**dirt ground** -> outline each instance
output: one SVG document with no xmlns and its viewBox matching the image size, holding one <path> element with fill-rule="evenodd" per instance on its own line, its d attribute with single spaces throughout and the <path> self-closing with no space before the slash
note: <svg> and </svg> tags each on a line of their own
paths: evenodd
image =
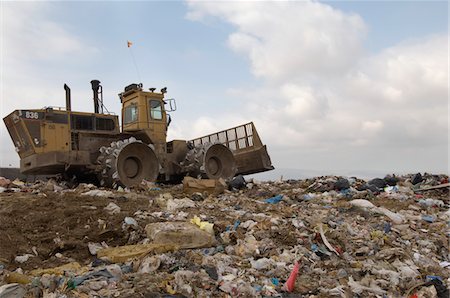
<svg viewBox="0 0 450 298">
<path fill-rule="evenodd" d="M 92 197 L 69 193 L 62 196 L 58 193 L 52 192 L 39 193 L 41 194 L 23 193 L 0 193 L 0 263 L 7 264 L 7 269 L 14 269 L 19 266 L 25 270 L 36 268 L 57 266 L 67 262 L 67 258 L 61 259 L 54 256 L 58 253 L 63 253 L 65 257 L 71 258 L 83 264 L 93 261 L 88 249 L 88 242 L 100 242 L 105 241 L 111 245 L 124 245 L 127 241 L 126 236 L 120 227 L 125 216 L 131 216 L 138 209 L 146 209 L 149 204 L 148 200 L 141 198 L 130 198 L 122 197 L 116 198 Z M 21 265 L 13 261 L 16 256 L 28 253 L 33 254 L 33 246 L 38 254 Z M 119 214 L 109 215 L 104 209 L 110 202 L 114 202 L 122 208 Z"/>
</svg>

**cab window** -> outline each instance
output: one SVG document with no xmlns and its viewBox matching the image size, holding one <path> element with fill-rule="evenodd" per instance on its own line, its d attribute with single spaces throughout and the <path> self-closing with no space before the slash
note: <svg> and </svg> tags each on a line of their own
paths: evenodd
<svg viewBox="0 0 450 298">
<path fill-rule="evenodd" d="M 124 124 L 133 123 L 131 122 L 136 122 L 138 117 L 138 109 L 137 105 L 133 104 L 126 107 L 124 113 Z"/>
<path fill-rule="evenodd" d="M 152 119 L 156 120 L 160 120 L 163 118 L 162 115 L 162 109 L 161 102 L 158 100 L 150 100 L 150 115 Z"/>
</svg>

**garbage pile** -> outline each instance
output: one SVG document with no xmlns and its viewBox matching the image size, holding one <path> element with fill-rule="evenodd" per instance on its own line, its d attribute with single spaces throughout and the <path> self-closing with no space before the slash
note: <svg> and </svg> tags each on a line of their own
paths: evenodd
<svg viewBox="0 0 450 298">
<path fill-rule="evenodd" d="M 448 175 L 415 174 L 402 176 L 392 175 L 367 181 L 356 178 L 328 176 L 299 180 L 261 182 L 239 176 L 228 182 L 221 180 L 202 180 L 186 177 L 182 184 L 170 186 L 144 182 L 136 189 L 102 189 L 90 184 L 79 184 L 75 189 L 53 180 L 31 184 L 0 178 L 0 297 L 324 297 L 449 297 L 450 273 L 450 259 L 448 243 L 450 217 Z"/>
</svg>

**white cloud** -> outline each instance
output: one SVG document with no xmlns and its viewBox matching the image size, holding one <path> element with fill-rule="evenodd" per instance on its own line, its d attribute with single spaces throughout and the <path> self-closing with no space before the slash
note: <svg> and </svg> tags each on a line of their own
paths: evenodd
<svg viewBox="0 0 450 298">
<path fill-rule="evenodd" d="M 287 115 L 291 117 L 300 117 L 303 119 L 316 119 L 321 117 L 327 112 L 328 108 L 328 102 L 326 97 L 321 94 L 317 94 L 317 91 L 312 89 L 311 87 L 303 87 L 298 85 L 292 84 L 288 84 L 281 86 L 281 95 L 287 99 L 287 104 L 284 110 Z"/>
<path fill-rule="evenodd" d="M 84 56 L 98 52 L 96 48 L 86 45 L 75 35 L 71 33 L 60 24 L 47 19 L 51 9 L 50 4 L 35 2 L 17 3 L 2 3 L 2 31 L 3 35 L 2 46 L 5 64 L 24 63 L 35 63 L 42 60 L 46 62 L 65 59 L 70 57 L 76 59 L 78 54 Z"/>
<path fill-rule="evenodd" d="M 376 132 L 380 131 L 383 127 L 383 122 L 382 122 L 379 120 L 375 120 L 373 121 L 364 121 L 362 124 L 362 130 L 365 132 Z"/>
<path fill-rule="evenodd" d="M 242 114 L 254 119 L 263 139 L 269 146 L 270 152 L 291 150 L 289 154 L 276 154 L 275 164 L 282 167 L 317 168 L 316 165 L 324 166 L 322 160 L 329 160 L 324 154 L 332 154 L 335 158 L 325 165 L 330 169 L 364 169 L 384 167 L 387 172 L 393 164 L 399 168 L 391 170 L 426 170 L 448 171 L 448 136 L 444 133 L 448 131 L 448 35 L 421 37 L 408 41 L 399 41 L 397 45 L 374 54 L 364 52 L 363 45 L 367 27 L 359 16 L 342 12 L 324 4 L 313 2 L 210 2 L 188 1 L 189 12 L 187 17 L 192 20 L 206 22 L 217 17 L 234 26 L 234 32 L 229 33 L 228 44 L 231 50 L 247 58 L 250 64 L 250 71 L 261 80 L 261 85 L 252 90 L 232 88 L 236 98 L 245 98 L 247 102 Z M 230 115 L 222 115 L 221 119 L 227 119 Z M 381 152 L 387 153 L 380 161 Z"/>
<path fill-rule="evenodd" d="M 366 27 L 359 16 L 352 14 L 345 14 L 326 5 L 316 2 L 305 1 L 293 3 L 281 1 L 277 2 L 210 2 L 188 1 L 190 11 L 187 16 L 193 20 L 200 20 L 209 15 L 218 17 L 236 26 L 237 31 L 229 35 L 228 43 L 233 50 L 248 57 L 251 63 L 252 72 L 257 76 L 269 79 L 284 80 L 293 75 L 297 76 L 301 74 L 307 77 L 327 73 L 340 73 L 353 65 L 356 57 L 360 56 L 362 50 L 361 41 L 366 32 Z"/>
</svg>

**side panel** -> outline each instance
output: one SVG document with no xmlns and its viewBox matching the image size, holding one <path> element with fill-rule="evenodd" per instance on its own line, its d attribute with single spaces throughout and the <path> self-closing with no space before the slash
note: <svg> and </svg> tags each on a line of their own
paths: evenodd
<svg viewBox="0 0 450 298">
<path fill-rule="evenodd" d="M 66 124 L 45 122 L 42 127 L 43 133 L 44 139 L 43 137 L 44 143 L 44 152 L 59 151 L 69 151 L 70 147 L 70 137 L 69 126 Z"/>
<path fill-rule="evenodd" d="M 35 153 L 34 150 L 33 141 L 30 136 L 28 132 L 27 128 L 22 117 L 23 114 L 22 111 L 15 111 L 3 119 L 8 131 L 14 144 L 16 152 L 19 154 L 20 158 L 23 158 L 30 155 Z M 26 115 L 30 115 L 28 110 Z M 33 113 L 33 119 L 35 115 L 39 115 Z"/>
</svg>

